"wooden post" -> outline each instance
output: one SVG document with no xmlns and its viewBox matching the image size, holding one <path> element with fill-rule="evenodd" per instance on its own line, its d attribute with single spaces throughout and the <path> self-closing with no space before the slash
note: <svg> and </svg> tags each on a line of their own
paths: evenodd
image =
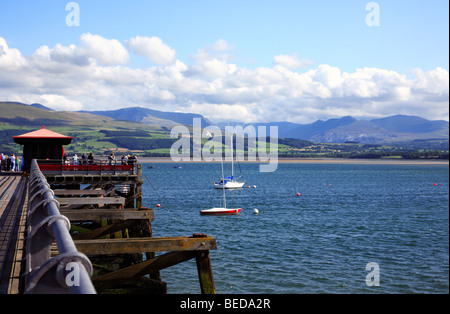
<svg viewBox="0 0 450 314">
<path fill-rule="evenodd" d="M 196 257 L 197 267 L 200 284 L 202 294 L 216 294 L 216 290 L 213 275 L 210 257 L 208 249 L 204 251 L 200 251 L 196 252 Z"/>
<path fill-rule="evenodd" d="M 135 193 L 136 197 L 135 204 L 135 208 L 140 208 L 142 205 L 142 185 L 143 181 L 142 176 L 142 164 L 138 164 L 136 165 L 137 173 L 138 176 L 137 181 L 140 183 L 135 186 Z"/>
</svg>

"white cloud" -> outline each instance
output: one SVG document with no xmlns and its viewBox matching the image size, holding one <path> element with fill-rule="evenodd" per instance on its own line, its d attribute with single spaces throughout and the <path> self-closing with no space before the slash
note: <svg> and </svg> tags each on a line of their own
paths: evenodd
<svg viewBox="0 0 450 314">
<path fill-rule="evenodd" d="M 287 68 L 290 69 L 300 68 L 308 66 L 314 63 L 310 60 L 299 60 L 297 56 L 296 55 L 292 55 L 280 54 L 281 55 L 274 56 L 274 61 L 276 65 L 282 66 Z"/>
<path fill-rule="evenodd" d="M 434 94 L 442 96 L 448 100 L 449 94 L 449 73 L 442 68 L 438 67 L 439 68 L 426 72 L 418 68 L 412 69 L 411 73 L 416 76 L 416 80 L 414 80 L 412 88 L 423 93 Z"/>
<path fill-rule="evenodd" d="M 66 111 L 78 111 L 83 109 L 83 105 L 79 101 L 71 100 L 66 97 L 60 95 L 48 94 L 44 94 L 39 96 L 39 102 L 44 105 L 52 109 Z"/>
<path fill-rule="evenodd" d="M 212 46 L 212 50 L 216 51 L 217 52 L 230 51 L 235 49 L 235 47 L 227 42 L 227 41 L 223 39 L 218 39 Z"/>
<path fill-rule="evenodd" d="M 137 55 L 143 56 L 149 60 L 158 64 L 164 65 L 168 65 L 174 63 L 176 59 L 176 51 L 164 43 L 161 38 L 157 37 L 149 37 L 137 36 L 126 41 L 126 45 Z"/>
<path fill-rule="evenodd" d="M 41 46 L 30 56 L 24 56 L 18 49 L 10 48 L 4 39 L 0 37 L 0 100 L 22 101 L 27 103 L 38 102 L 57 110 L 93 110 L 116 109 L 129 106 L 146 106 L 165 111 L 193 112 L 203 114 L 214 121 L 226 119 L 248 122 L 285 120 L 304 123 L 346 115 L 368 118 L 402 114 L 416 115 L 435 120 L 440 119 L 448 120 L 449 90 L 449 72 L 439 67 L 428 72 L 415 68 L 406 74 L 380 68 L 363 68 L 350 72 L 343 72 L 339 67 L 323 64 L 302 72 L 291 69 L 299 59 L 295 56 L 273 57 L 278 62 L 272 67 L 245 68 L 232 63 L 234 56 L 229 53 L 235 48 L 222 39 L 204 48 L 199 48 L 188 64 L 176 59 L 176 52 L 156 37 L 135 37 L 125 42 L 129 50 L 143 55 L 157 63 L 151 67 L 139 68 L 128 66 L 129 53 L 118 41 L 84 33 L 80 38 L 80 43 L 67 46 L 57 44 L 52 48 Z"/>
<path fill-rule="evenodd" d="M 0 37 L 0 70 L 10 71 L 14 71 L 26 66 L 27 62 L 25 58 L 22 55 L 19 50 L 9 48 L 4 38 Z"/>
<path fill-rule="evenodd" d="M 229 64 L 225 61 L 214 58 L 213 59 L 209 59 L 193 64 L 191 68 L 193 74 L 210 78 L 220 78 L 229 75 L 233 74 L 237 68 L 235 64 Z"/>
<path fill-rule="evenodd" d="M 98 60 L 99 63 L 105 65 L 126 64 L 129 60 L 129 56 L 128 52 L 118 40 L 114 39 L 107 39 L 102 37 L 98 35 L 93 35 L 89 33 L 81 35 L 80 39 L 81 45 L 79 49 L 79 54 L 83 55 L 90 56 Z"/>
<path fill-rule="evenodd" d="M 244 123 L 249 123 L 254 122 L 254 115 L 251 109 L 252 105 L 241 105 L 233 104 L 235 105 L 221 104 L 209 104 L 191 103 L 188 109 L 191 112 L 204 112 L 204 115 L 213 121 L 227 120 L 231 120 L 235 121 L 238 116 L 240 121 Z"/>
<path fill-rule="evenodd" d="M 60 73 L 78 71 L 73 67 L 84 67 L 95 66 L 98 64 L 107 66 L 124 65 L 129 61 L 129 56 L 128 52 L 119 41 L 112 39 L 107 39 L 97 35 L 87 33 L 80 36 L 80 47 L 73 44 L 67 47 L 57 43 L 52 49 L 45 45 L 37 49 L 31 57 L 31 60 L 35 66 L 41 69 Z"/>
</svg>

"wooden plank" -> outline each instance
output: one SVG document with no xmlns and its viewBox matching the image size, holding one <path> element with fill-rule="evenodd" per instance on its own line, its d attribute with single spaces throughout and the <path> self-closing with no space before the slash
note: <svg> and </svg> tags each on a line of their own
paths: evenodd
<svg viewBox="0 0 450 314">
<path fill-rule="evenodd" d="M 104 190 L 53 190 L 55 196 L 66 196 L 70 195 L 79 196 L 101 196 L 105 195 L 106 191 Z"/>
<path fill-rule="evenodd" d="M 100 289 L 107 288 L 111 288 L 116 286 L 127 280 L 150 274 L 165 268 L 173 266 L 179 263 L 184 262 L 195 257 L 195 252 L 189 251 L 182 251 L 178 252 L 170 252 L 140 263 L 110 273 L 96 278 L 93 281 L 96 288 Z"/>
<path fill-rule="evenodd" d="M 78 251 L 88 255 L 121 254 L 130 253 L 155 252 L 182 251 L 207 250 L 217 249 L 216 239 L 209 236 L 203 238 L 183 237 L 140 238 L 116 239 L 81 240 L 74 241 Z"/>
<path fill-rule="evenodd" d="M 125 202 L 125 198 L 123 197 L 91 197 L 87 198 L 56 198 L 57 201 L 62 205 L 99 205 L 103 204 L 116 205 L 121 205 L 123 206 Z"/>
<path fill-rule="evenodd" d="M 150 209 L 145 210 L 117 209 L 92 209 L 88 210 L 61 210 L 60 213 L 65 216 L 71 221 L 87 221 L 91 220 L 114 219 L 147 219 L 153 221 L 155 216 L 154 215 L 154 211 Z"/>
</svg>

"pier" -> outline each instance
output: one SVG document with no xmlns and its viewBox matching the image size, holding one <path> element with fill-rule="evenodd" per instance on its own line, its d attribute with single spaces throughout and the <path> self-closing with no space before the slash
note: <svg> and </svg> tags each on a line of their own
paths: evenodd
<svg viewBox="0 0 450 314">
<path fill-rule="evenodd" d="M 196 260 L 199 282 L 199 292 L 205 294 L 216 294 L 209 251 L 217 249 L 215 238 L 199 233 L 178 237 L 153 237 L 151 222 L 156 218 L 153 209 L 142 207 L 142 167 L 139 163 L 121 164 L 101 159 L 82 164 L 68 164 L 62 159 L 32 159 L 27 173 L 0 173 L 0 294 L 68 293 L 143 293 L 162 294 L 167 293 L 167 285 L 161 277 L 160 270 L 192 259 Z"/>
</svg>

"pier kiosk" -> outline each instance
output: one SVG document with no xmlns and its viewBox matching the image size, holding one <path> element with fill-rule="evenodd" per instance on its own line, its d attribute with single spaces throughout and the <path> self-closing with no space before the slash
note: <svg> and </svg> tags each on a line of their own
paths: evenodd
<svg viewBox="0 0 450 314">
<path fill-rule="evenodd" d="M 14 142 L 23 145 L 24 172 L 29 172 L 32 159 L 38 159 L 61 160 L 63 157 L 63 145 L 67 145 L 71 143 L 73 137 L 66 136 L 49 130 L 44 128 L 17 136 L 13 136 Z"/>
</svg>

